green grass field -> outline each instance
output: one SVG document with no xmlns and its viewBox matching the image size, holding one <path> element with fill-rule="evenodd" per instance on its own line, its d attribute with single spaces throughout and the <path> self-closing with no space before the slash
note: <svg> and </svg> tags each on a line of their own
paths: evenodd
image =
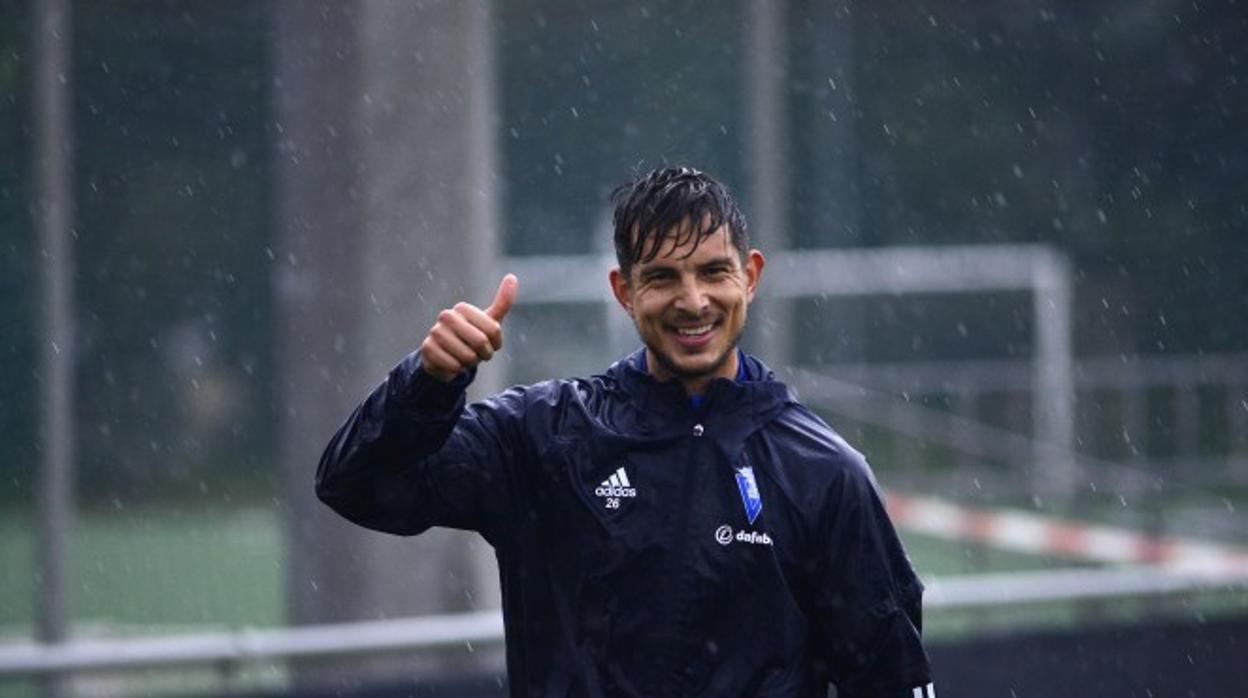
<svg viewBox="0 0 1248 698">
<path fill-rule="evenodd" d="M 284 553 L 278 517 L 275 511 L 259 508 L 211 511 L 191 511 L 175 508 L 148 508 L 104 513 L 79 513 L 72 545 L 72 618 L 88 628 L 101 625 L 118 629 L 136 626 L 207 626 L 220 627 L 273 626 L 284 622 L 283 583 Z M 31 633 L 37 613 L 38 570 L 34 516 L 0 515 L 0 631 L 6 636 Z"/>
<path fill-rule="evenodd" d="M 172 507 L 79 512 L 73 544 L 72 609 L 77 634 L 116 636 L 186 632 L 198 630 L 274 626 L 284 623 L 284 542 L 277 510 L 253 506 L 229 509 L 194 510 Z M 1006 628 L 1069 626 L 1092 620 L 1132 620 L 1158 613 L 1193 616 L 1248 612 L 1248 594 L 1238 589 L 1217 593 L 1159 598 L 1126 599 L 1080 604 L 1015 604 L 1007 607 L 930 611 L 926 614 L 926 634 L 936 642 Z M 0 642 L 28 639 L 35 633 L 38 585 L 34 518 L 10 513 L 0 514 Z M 902 536 L 920 576 L 927 578 L 994 572 L 1051 569 L 1072 566 L 1069 562 L 912 535 Z"/>
<path fill-rule="evenodd" d="M 155 507 L 79 513 L 73 545 L 73 616 L 78 634 L 115 636 L 188 632 L 196 630 L 272 626 L 284 623 L 284 543 L 278 511 L 253 506 L 213 510 Z M 950 610 L 926 613 L 926 635 L 935 642 L 1003 628 L 1068 626 L 1091 620 L 1132 620 L 1160 612 L 1189 615 L 1248 612 L 1248 596 L 1240 589 L 1196 596 L 1118 600 L 1091 604 L 1021 604 L 1002 608 Z M 38 585 L 34 517 L 7 512 L 0 515 L 0 642 L 28 639 L 34 634 Z M 993 572 L 1033 570 L 1071 566 L 1067 562 L 912 535 L 902 536 L 919 573 L 926 578 Z M 220 688 L 221 675 L 208 668 L 201 670 L 133 674 L 116 688 L 123 693 L 173 693 Z M 270 685 L 283 679 L 277 665 L 229 674 L 231 686 Z M 0 695 L 40 695 L 33 682 L 0 680 Z"/>
<path fill-rule="evenodd" d="M 235 627 L 280 625 L 283 621 L 284 545 L 277 512 L 259 507 L 211 511 L 153 507 L 119 512 L 80 512 L 73 542 L 72 574 L 73 618 L 84 626 L 122 629 L 143 626 L 189 627 L 194 626 Z M 31 634 L 36 616 L 38 581 L 34 521 L 30 516 L 0 516 L 0 631 L 6 637 Z M 1052 560 L 970 546 L 918 536 L 906 536 L 906 544 L 920 573 L 925 577 L 993 571 L 1041 569 L 1058 563 Z"/>
</svg>

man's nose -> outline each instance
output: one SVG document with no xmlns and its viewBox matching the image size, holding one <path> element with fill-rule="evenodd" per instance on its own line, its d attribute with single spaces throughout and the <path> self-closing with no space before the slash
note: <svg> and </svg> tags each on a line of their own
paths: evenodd
<svg viewBox="0 0 1248 698">
<path fill-rule="evenodd" d="M 699 313 L 709 306 L 709 302 L 704 286 L 700 282 L 696 275 L 687 275 L 682 278 L 677 300 L 677 307 L 690 312 Z"/>
</svg>

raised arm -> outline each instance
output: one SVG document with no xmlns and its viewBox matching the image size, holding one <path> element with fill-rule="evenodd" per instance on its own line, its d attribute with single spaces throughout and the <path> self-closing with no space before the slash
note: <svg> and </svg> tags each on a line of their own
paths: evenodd
<svg viewBox="0 0 1248 698">
<path fill-rule="evenodd" d="M 490 359 L 502 346 L 502 321 L 514 302 L 518 284 L 513 275 L 504 278 L 493 302 L 485 311 L 464 302 L 441 312 L 419 349 L 400 362 L 377 388 L 360 404 L 332 438 L 321 459 L 316 476 L 317 497 L 349 520 L 372 529 L 407 535 L 419 533 L 432 526 L 446 526 L 480 531 L 492 540 L 508 517 L 511 464 L 525 452 L 523 434 L 523 390 L 512 390 L 466 408 L 464 392 L 480 362 Z"/>
</svg>

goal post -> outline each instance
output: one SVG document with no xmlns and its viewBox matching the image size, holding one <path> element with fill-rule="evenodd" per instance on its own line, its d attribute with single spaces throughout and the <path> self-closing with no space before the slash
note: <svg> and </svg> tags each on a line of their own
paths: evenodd
<svg viewBox="0 0 1248 698">
<path fill-rule="evenodd" d="M 911 246 L 871 248 L 782 250 L 768 255 L 768 278 L 762 293 L 773 300 L 821 297 L 1022 291 L 1031 293 L 1034 324 L 1031 389 L 1033 451 L 1029 456 L 1040 474 L 1035 485 L 1055 493 L 1069 492 L 1075 484 L 1076 468 L 1073 457 L 1075 393 L 1073 369 L 1072 276 L 1068 260 L 1053 247 L 1035 244 Z M 615 263 L 609 254 L 548 256 L 519 256 L 502 259 L 502 268 L 516 273 L 522 280 L 525 303 L 604 303 L 612 347 L 626 342 L 631 329 L 625 317 L 615 308 L 605 278 Z M 792 356 L 765 357 L 777 366 L 791 364 Z"/>
</svg>

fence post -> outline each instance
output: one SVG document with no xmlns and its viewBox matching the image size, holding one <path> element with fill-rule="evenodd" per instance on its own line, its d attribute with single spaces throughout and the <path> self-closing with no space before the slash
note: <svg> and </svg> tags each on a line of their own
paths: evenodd
<svg viewBox="0 0 1248 698">
<path fill-rule="evenodd" d="M 74 465 L 76 457 L 76 425 L 73 401 L 75 342 L 73 292 L 74 252 L 71 232 L 74 218 L 72 146 L 72 43 L 71 6 L 66 0 L 44 0 L 34 3 L 34 104 L 33 125 L 36 135 L 33 169 L 37 172 L 37 221 L 41 251 L 41 382 L 40 448 L 41 452 L 39 548 L 40 569 L 39 632 L 42 642 L 59 643 L 68 639 L 70 613 L 69 590 L 71 536 L 73 524 Z M 44 683 L 44 694 L 50 697 L 64 695 L 69 688 L 60 676 L 53 673 Z"/>
</svg>

